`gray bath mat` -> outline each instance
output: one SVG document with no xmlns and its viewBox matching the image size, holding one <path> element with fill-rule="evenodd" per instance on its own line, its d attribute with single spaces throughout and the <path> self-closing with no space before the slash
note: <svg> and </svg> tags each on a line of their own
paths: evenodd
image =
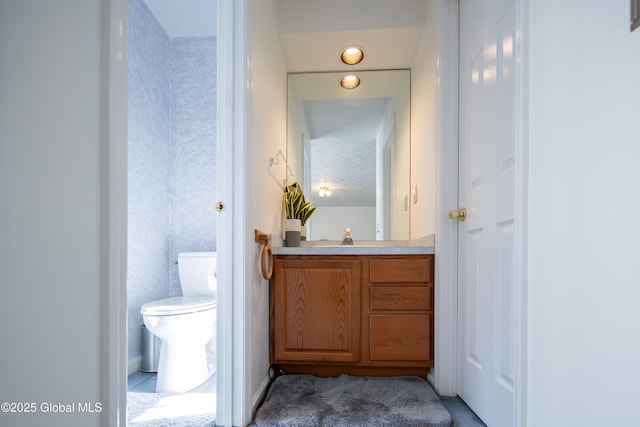
<svg viewBox="0 0 640 427">
<path fill-rule="evenodd" d="M 400 377 L 357 377 L 345 375 L 332 378 L 320 378 L 309 375 L 282 375 L 273 382 L 261 407 L 257 410 L 254 422 L 256 427 L 339 426 L 349 427 L 362 426 L 449 427 L 453 425 L 452 418 L 428 383 L 419 377 L 404 376 Z"/>
</svg>

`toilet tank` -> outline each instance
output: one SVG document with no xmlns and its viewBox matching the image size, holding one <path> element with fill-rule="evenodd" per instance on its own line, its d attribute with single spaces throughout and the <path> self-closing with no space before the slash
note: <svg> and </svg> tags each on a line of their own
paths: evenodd
<svg viewBox="0 0 640 427">
<path fill-rule="evenodd" d="M 217 280 L 216 276 L 217 266 L 217 252 L 183 252 L 178 254 L 178 260 L 179 280 L 183 296 L 216 296 L 217 290 Z"/>
</svg>

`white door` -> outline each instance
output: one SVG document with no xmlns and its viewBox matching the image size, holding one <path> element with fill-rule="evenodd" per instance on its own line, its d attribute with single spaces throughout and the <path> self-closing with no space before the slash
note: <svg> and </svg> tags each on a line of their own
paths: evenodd
<svg viewBox="0 0 640 427">
<path fill-rule="evenodd" d="M 513 0 L 460 0 L 460 157 L 459 206 L 467 209 L 466 221 L 459 221 L 459 295 L 458 304 L 459 374 L 458 394 L 489 427 L 514 426 L 515 333 L 515 271 L 514 240 L 515 236 L 514 207 L 514 155 L 516 124 L 515 103 L 514 54 L 517 41 L 515 12 Z"/>
</svg>

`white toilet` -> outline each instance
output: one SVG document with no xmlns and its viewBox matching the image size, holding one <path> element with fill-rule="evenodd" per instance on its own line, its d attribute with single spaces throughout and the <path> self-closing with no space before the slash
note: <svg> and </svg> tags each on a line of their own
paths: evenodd
<svg viewBox="0 0 640 427">
<path fill-rule="evenodd" d="M 216 371 L 216 339 L 215 334 L 217 281 L 216 277 L 217 261 L 216 252 L 185 252 L 178 255 L 179 278 L 183 296 L 158 300 L 142 305 L 141 310 L 145 326 L 160 339 L 160 352 L 157 377 L 156 392 L 182 393 L 200 385 Z"/>
</svg>

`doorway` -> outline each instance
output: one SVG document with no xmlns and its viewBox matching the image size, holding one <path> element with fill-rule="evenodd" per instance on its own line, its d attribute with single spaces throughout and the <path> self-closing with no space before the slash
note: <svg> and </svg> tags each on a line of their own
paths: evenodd
<svg viewBox="0 0 640 427">
<path fill-rule="evenodd" d="M 211 423 L 216 417 L 216 374 L 191 392 L 166 398 L 155 393 L 156 374 L 138 372 L 139 368 L 153 372 L 158 366 L 143 366 L 149 355 L 141 354 L 144 331 L 140 308 L 144 303 L 182 295 L 177 265 L 178 253 L 217 251 L 217 225 L 213 201 L 216 197 L 217 177 L 216 105 L 217 79 L 216 1 L 186 3 L 169 0 L 129 0 L 127 4 L 128 16 L 128 70 L 127 115 L 128 127 L 127 148 L 128 156 L 127 179 L 127 359 L 129 424 L 140 425 L 173 416 L 195 423 Z M 158 412 L 160 406 L 173 409 Z"/>
<path fill-rule="evenodd" d="M 463 75 L 464 64 L 460 63 L 459 37 L 463 31 L 458 12 L 463 8 L 484 8 L 472 0 L 461 0 L 457 2 L 440 1 L 437 15 L 439 48 L 439 91 L 437 99 L 438 121 L 438 169 L 436 236 L 436 281 L 438 285 L 435 299 L 436 327 L 435 367 L 431 379 L 437 391 L 446 396 L 455 396 L 460 393 L 459 384 L 462 374 L 459 365 L 459 346 L 458 337 L 465 325 L 460 323 L 458 300 L 464 298 L 464 287 L 460 285 L 458 265 L 458 244 L 459 222 L 448 219 L 448 210 L 466 207 L 459 204 L 459 177 L 465 164 L 459 162 L 458 141 L 464 137 L 465 128 L 459 124 L 464 106 L 463 93 L 459 93 L 459 74 Z M 525 0 L 514 0 L 515 23 L 519 42 L 516 46 L 513 55 L 518 55 L 518 64 L 512 69 L 516 83 L 516 95 L 513 123 L 515 135 L 515 151 L 514 164 L 518 182 L 514 202 L 515 216 L 514 231 L 515 235 L 514 308 L 514 318 L 513 367 L 514 373 L 513 426 L 524 425 L 526 379 L 524 358 L 526 342 L 526 317 L 524 311 L 525 282 L 523 261 L 526 244 L 526 214 L 523 209 L 526 196 L 526 144 L 523 106 L 527 105 L 523 82 L 526 66 L 526 46 L 527 42 Z"/>
<path fill-rule="evenodd" d="M 455 261 L 457 254 L 456 238 L 457 228 L 447 217 L 447 211 L 457 205 L 457 146 L 446 141 L 457 141 L 457 103 L 451 100 L 457 100 L 457 78 L 452 85 L 451 79 L 440 81 L 442 91 L 437 101 L 439 112 L 444 113 L 439 119 L 440 149 L 438 156 L 439 173 L 438 177 L 436 243 L 439 256 L 436 268 L 436 280 L 440 283 L 448 283 L 453 285 L 457 282 Z M 440 287 L 440 293 L 436 295 L 437 329 L 436 366 L 433 379 L 439 391 L 449 395 L 456 395 L 457 371 L 455 365 L 457 347 L 456 340 L 457 329 L 456 308 L 456 286 Z M 441 38 L 449 40 L 442 52 L 441 75 L 457 75 L 457 20 L 458 2 L 442 1 L 443 9 L 438 16 L 438 20 L 445 23 L 439 31 Z M 111 317 L 118 319 L 109 323 L 109 330 L 118 330 L 107 337 L 110 362 L 109 371 L 119 372 L 122 379 L 126 371 L 126 343 L 122 343 L 123 319 L 118 313 L 112 314 L 116 308 L 110 308 Z M 114 385 L 106 381 L 110 388 L 108 392 L 111 402 L 119 402 L 119 408 L 124 410 L 124 403 L 121 384 Z M 124 295 L 124 291 L 109 289 L 110 307 L 117 307 L 122 305 L 120 294 Z M 225 394 L 231 403 L 232 392 L 230 371 L 224 381 Z M 227 22 L 233 22 L 233 8 L 229 2 L 221 1 L 227 10 Z M 522 393 L 516 393 L 516 417 L 524 411 L 518 411 L 518 407 L 524 408 Z M 118 34 L 118 20 L 113 18 L 113 14 L 123 13 L 112 10 L 112 34 Z M 225 135 L 231 135 L 234 126 L 242 131 L 235 122 L 224 125 L 225 121 L 220 126 L 227 126 Z M 229 311 L 225 316 L 227 329 L 231 329 L 231 304 L 224 309 Z M 121 219 L 111 219 L 110 224 L 114 224 L 114 230 L 109 232 L 116 236 L 120 230 L 116 229 Z M 110 183 L 117 181 L 120 171 L 110 171 Z M 116 246 L 112 258 L 124 264 Z M 521 5 L 524 1 L 517 0 L 517 16 L 521 19 Z M 117 62 L 117 45 L 111 52 L 113 63 Z M 230 350 L 233 346 L 230 333 L 225 342 Z M 520 335 L 518 347 L 522 349 L 525 336 Z M 114 289 L 120 286 L 116 282 L 118 274 L 113 274 Z M 233 59 L 233 52 L 229 48 L 225 58 Z M 246 400 L 246 393 L 238 392 L 233 394 Z M 230 353 L 225 356 L 230 368 L 232 363 Z M 221 194 L 221 200 L 231 200 L 230 191 L 226 197 Z M 223 227 L 223 232 L 232 233 L 232 227 Z M 236 33 L 242 36 L 244 29 L 239 26 Z M 111 273 L 118 273 L 118 266 L 111 267 Z M 227 409 L 226 419 L 231 420 L 231 410 Z M 233 72 L 229 72 L 227 78 L 232 83 Z M 233 103 L 228 100 L 229 111 L 233 110 Z M 245 365 L 244 361 L 232 365 L 241 367 Z M 126 0 L 117 0 L 118 5 L 126 4 Z M 519 383 L 522 390 L 526 388 L 522 379 Z M 227 265 L 229 278 L 231 276 L 231 267 Z M 241 399 L 235 399 L 236 405 L 241 405 Z M 220 168 L 221 178 L 231 173 L 222 173 Z M 227 425 L 231 423 L 222 421 L 218 424 Z M 231 168 L 233 162 L 227 162 L 227 167 Z M 234 304 L 239 304 L 240 299 L 234 299 Z M 225 32 L 228 36 L 234 32 L 230 30 Z M 122 204 L 117 194 L 114 198 Z M 228 290 L 229 302 L 232 290 Z M 126 87 L 124 96 L 120 95 L 126 101 Z M 122 419 L 123 411 L 117 416 Z M 521 324 L 518 330 L 525 330 Z M 231 158 L 230 147 L 227 155 Z M 120 243 L 120 253 L 124 249 Z M 524 366 L 520 366 L 520 370 L 524 372 Z M 222 385 L 219 378 L 218 388 Z M 118 84 L 118 75 L 114 77 Z M 243 92 L 234 88 L 234 92 Z M 222 242 L 219 235 L 218 244 Z M 117 143 L 112 145 L 122 147 Z M 230 403 L 224 407 L 231 407 Z M 218 412 L 222 409 L 219 405 Z M 241 174 L 239 169 L 236 173 Z M 242 67 L 237 68 L 242 71 Z M 455 174 L 450 173 L 455 170 Z"/>
<path fill-rule="evenodd" d="M 526 184 L 524 108 L 527 104 L 524 86 L 527 38 L 522 0 L 495 0 L 487 1 L 465 0 L 460 2 L 459 19 L 459 104 L 458 203 L 452 208 L 460 211 L 465 207 L 467 217 L 454 220 L 458 228 L 457 287 L 458 291 L 457 346 L 458 374 L 457 394 L 490 426 L 517 426 L 523 424 L 525 377 L 524 357 L 526 346 L 526 327 L 523 298 L 524 294 L 524 254 L 526 247 L 526 215 L 524 208 Z"/>
</svg>

